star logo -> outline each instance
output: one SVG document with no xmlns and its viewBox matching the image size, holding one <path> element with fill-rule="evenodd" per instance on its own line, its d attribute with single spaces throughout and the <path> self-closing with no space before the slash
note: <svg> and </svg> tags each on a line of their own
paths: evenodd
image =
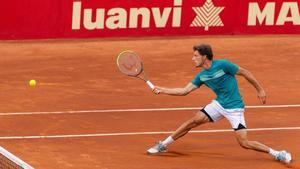
<svg viewBox="0 0 300 169">
<path fill-rule="evenodd" d="M 207 31 L 209 30 L 209 27 L 221 26 L 225 26 L 224 25 L 219 15 L 223 11 L 224 7 L 215 7 L 212 1 L 213 0 L 206 0 L 205 4 L 201 7 L 194 7 L 192 8 L 197 15 L 191 24 L 190 27 L 204 27 L 204 30 Z"/>
</svg>

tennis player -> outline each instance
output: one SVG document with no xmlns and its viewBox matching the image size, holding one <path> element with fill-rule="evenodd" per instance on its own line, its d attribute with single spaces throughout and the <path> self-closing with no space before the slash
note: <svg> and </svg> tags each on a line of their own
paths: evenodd
<svg viewBox="0 0 300 169">
<path fill-rule="evenodd" d="M 257 91 L 258 98 L 259 98 L 263 105 L 266 103 L 266 94 L 263 88 L 255 78 L 249 71 L 226 60 L 213 60 L 213 53 L 210 45 L 203 44 L 193 47 L 194 52 L 192 59 L 195 63 L 197 67 L 201 67 L 204 69 L 198 73 L 192 81 L 182 88 L 170 88 L 155 86 L 153 92 L 157 94 L 164 94 L 180 96 L 186 95 L 198 88 L 203 84 L 213 90 L 217 96 L 217 98 L 196 113 L 194 117 L 185 122 L 171 135 L 163 141 L 160 141 L 154 146 L 146 151 L 150 154 L 154 154 L 164 152 L 166 152 L 168 145 L 185 135 L 193 128 L 205 123 L 212 122 L 216 122 L 221 119 L 226 118 L 230 123 L 235 133 L 236 138 L 240 146 L 244 148 L 266 153 L 268 153 L 275 158 L 275 159 L 284 163 L 290 163 L 292 159 L 291 154 L 285 150 L 281 151 L 277 151 L 259 142 L 248 140 L 246 125 L 244 117 L 244 104 L 240 93 L 235 75 L 243 76 Z"/>
</svg>

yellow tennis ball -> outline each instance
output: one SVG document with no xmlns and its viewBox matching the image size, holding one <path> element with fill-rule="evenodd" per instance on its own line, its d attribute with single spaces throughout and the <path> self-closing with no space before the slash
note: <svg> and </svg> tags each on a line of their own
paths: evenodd
<svg viewBox="0 0 300 169">
<path fill-rule="evenodd" d="M 31 87 L 35 87 L 37 84 L 36 80 L 33 80 L 33 79 L 29 81 L 29 86 Z"/>
</svg>

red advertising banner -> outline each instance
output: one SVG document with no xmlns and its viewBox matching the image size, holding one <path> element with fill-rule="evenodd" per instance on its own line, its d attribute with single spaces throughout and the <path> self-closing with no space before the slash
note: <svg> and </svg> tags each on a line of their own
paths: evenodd
<svg viewBox="0 0 300 169">
<path fill-rule="evenodd" d="M 0 39 L 28 39 L 61 38 L 106 37 L 151 36 L 204 35 L 246 34 L 300 34 L 300 0 L 189 0 L 170 0 L 166 1 L 158 0 L 150 0 L 146 1 L 134 0 L 110 1 L 112 0 L 45 0 L 41 1 L 31 0 L 21 1 L 12 0 L 3 2 L 0 7 Z"/>
</svg>

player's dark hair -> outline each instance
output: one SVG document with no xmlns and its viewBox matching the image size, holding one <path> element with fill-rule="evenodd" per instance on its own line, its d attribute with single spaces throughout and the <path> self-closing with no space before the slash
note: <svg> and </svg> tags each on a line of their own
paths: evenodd
<svg viewBox="0 0 300 169">
<path fill-rule="evenodd" d="M 199 45 L 195 45 L 193 48 L 194 51 L 198 51 L 200 53 L 198 54 L 205 55 L 206 55 L 209 60 L 213 60 L 213 54 L 211 46 L 207 44 L 201 44 Z"/>
</svg>

